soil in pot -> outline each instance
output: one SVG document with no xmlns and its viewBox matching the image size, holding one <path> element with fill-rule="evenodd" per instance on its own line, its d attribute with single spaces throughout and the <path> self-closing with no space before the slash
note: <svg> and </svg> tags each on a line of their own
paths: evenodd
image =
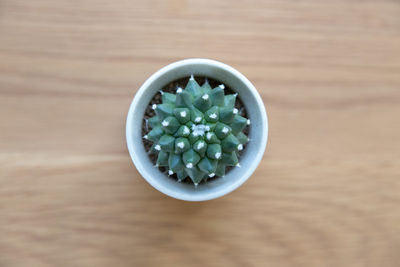
<svg viewBox="0 0 400 267">
<path fill-rule="evenodd" d="M 152 104 L 159 104 L 162 102 L 161 93 L 156 93 L 147 107 L 143 118 L 142 125 L 142 136 L 148 134 L 152 129 L 147 125 L 146 120 L 154 116 L 155 116 L 155 112 L 152 108 Z M 173 93 L 175 94 L 178 87 L 185 88 L 188 82 L 190 77 L 186 77 L 174 81 L 168 84 L 161 89 L 164 92 Z M 148 153 L 151 162 L 155 165 L 157 160 L 157 155 L 150 153 L 149 152 L 152 146 L 152 142 L 146 139 L 142 139 L 145 149 Z M 244 105 L 239 94 L 236 99 L 235 106 L 239 111 L 239 115 L 247 118 L 247 113 Z M 176 174 L 168 176 L 167 173 L 168 169 L 165 167 L 159 167 L 159 170 L 164 173 L 166 177 L 177 180 Z M 216 87 L 222 83 L 214 79 L 207 78 L 209 83 L 212 88 Z M 197 76 L 199 77 L 195 77 L 196 82 L 201 85 L 206 81 L 206 77 Z M 236 93 L 231 88 L 224 84 L 225 88 L 224 90 L 226 95 Z M 244 128 L 243 132 L 247 137 L 249 134 L 250 128 L 249 124 Z M 246 145 L 244 145 L 243 150 L 239 151 L 239 163 L 240 161 L 240 157 L 244 152 L 246 148 Z M 202 181 L 201 183 L 205 182 L 212 179 L 218 179 L 220 176 L 215 176 Z M 189 177 L 188 177 L 181 182 L 188 183 L 193 184 Z M 226 172 L 227 174 L 233 167 L 227 165 Z"/>
</svg>

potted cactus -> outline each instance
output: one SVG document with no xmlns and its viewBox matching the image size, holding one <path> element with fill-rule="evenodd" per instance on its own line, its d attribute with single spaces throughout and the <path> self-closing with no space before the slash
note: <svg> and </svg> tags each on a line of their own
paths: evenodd
<svg viewBox="0 0 400 267">
<path fill-rule="evenodd" d="M 204 59 L 188 59 L 171 64 L 158 71 L 145 82 L 137 93 L 132 103 L 127 117 L 126 132 L 128 148 L 134 164 L 145 179 L 158 190 L 172 197 L 184 200 L 195 201 L 209 200 L 221 196 L 234 190 L 250 177 L 262 158 L 267 143 L 268 127 L 266 112 L 261 99 L 253 85 L 241 74 L 232 68 L 220 62 Z"/>
</svg>

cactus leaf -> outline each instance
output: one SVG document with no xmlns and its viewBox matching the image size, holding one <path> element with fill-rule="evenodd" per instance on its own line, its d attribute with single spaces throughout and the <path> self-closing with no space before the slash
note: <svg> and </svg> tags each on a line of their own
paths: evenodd
<svg viewBox="0 0 400 267">
<path fill-rule="evenodd" d="M 229 166 L 236 166 L 238 164 L 238 160 L 236 152 L 224 152 L 222 155 L 222 157 L 221 162 Z"/>
<path fill-rule="evenodd" d="M 237 137 L 241 145 L 242 144 L 246 144 L 249 140 L 247 136 L 242 132 L 241 132 L 237 134 Z"/>
<path fill-rule="evenodd" d="M 196 165 L 195 167 L 188 169 L 187 167 L 185 170 L 188 174 L 191 179 L 195 185 L 197 185 L 201 182 L 204 177 L 206 177 L 206 173 L 203 172 L 199 170 L 199 169 Z"/>
<path fill-rule="evenodd" d="M 233 111 L 233 108 L 227 107 L 221 107 L 219 111 L 219 115 L 220 121 L 224 123 L 229 124 L 232 122 L 235 115 Z"/>
<path fill-rule="evenodd" d="M 238 139 L 232 134 L 229 134 L 226 138 L 222 140 L 221 145 L 223 151 L 226 152 L 231 152 L 237 150 L 238 146 L 240 143 Z"/>
<path fill-rule="evenodd" d="M 156 107 L 155 111 L 159 119 L 162 120 L 167 117 L 173 115 L 174 107 L 175 109 L 174 105 L 170 104 L 157 104 Z"/>
<path fill-rule="evenodd" d="M 240 132 L 246 127 L 247 123 L 247 119 L 239 115 L 235 115 L 235 116 L 231 124 L 230 125 L 232 129 L 232 133 L 236 135 Z"/>
<path fill-rule="evenodd" d="M 218 144 L 209 144 L 207 147 L 207 155 L 209 158 L 218 160 L 221 159 L 222 154 L 222 150 L 220 145 Z"/>
<path fill-rule="evenodd" d="M 231 108 L 233 109 L 235 105 L 236 99 L 236 94 L 229 94 L 231 95 L 226 95 L 224 99 L 224 107 Z"/>
<path fill-rule="evenodd" d="M 201 157 L 205 157 L 204 156 L 207 150 L 207 143 L 203 140 L 201 139 L 197 141 L 193 144 L 193 148 Z"/>
<path fill-rule="evenodd" d="M 160 125 L 160 121 L 158 117 L 159 116 L 155 116 L 148 119 L 148 124 L 149 124 L 151 128 L 153 128 Z"/>
<path fill-rule="evenodd" d="M 187 123 L 190 119 L 190 110 L 187 108 L 175 108 L 174 111 L 175 116 L 181 124 L 183 124 Z"/>
<path fill-rule="evenodd" d="M 209 94 L 205 93 L 201 95 L 200 95 L 195 99 L 193 103 L 196 108 L 203 112 L 204 112 L 210 108 L 212 104 L 211 101 Z"/>
<path fill-rule="evenodd" d="M 231 127 L 223 123 L 219 122 L 218 122 L 215 127 L 214 131 L 217 137 L 221 140 L 227 137 L 231 132 Z"/>
<path fill-rule="evenodd" d="M 210 95 L 211 101 L 213 106 L 223 106 L 224 104 L 224 89 L 219 86 L 215 88 L 209 93 Z"/>
<path fill-rule="evenodd" d="M 194 97 L 195 97 L 199 96 L 202 92 L 202 91 L 199 84 L 195 81 L 195 79 L 191 77 L 188 82 L 185 88 L 185 91 L 189 93 Z"/>
<path fill-rule="evenodd" d="M 182 169 L 182 170 L 176 172 L 178 180 L 179 181 L 181 181 L 185 179 L 188 175 L 185 170 L 186 169 Z"/>
<path fill-rule="evenodd" d="M 174 134 L 179 128 L 181 124 L 179 122 L 175 117 L 170 116 L 161 121 L 161 125 L 164 131 L 169 134 Z"/>
<path fill-rule="evenodd" d="M 218 121 L 219 119 L 219 111 L 218 107 L 214 106 L 213 106 L 204 113 L 206 121 L 211 122 L 213 123 Z"/>
<path fill-rule="evenodd" d="M 222 177 L 223 176 L 225 175 L 226 165 L 220 161 L 219 161 L 216 169 L 215 174 Z"/>
<path fill-rule="evenodd" d="M 159 144 L 158 142 L 159 148 L 160 146 L 163 151 L 172 152 L 173 152 L 174 149 L 175 139 L 173 136 L 166 134 L 159 139 Z M 158 150 L 160 149 L 155 148 Z"/>
<path fill-rule="evenodd" d="M 188 107 L 192 106 L 192 98 L 193 98 L 191 94 L 186 91 L 182 91 L 179 93 L 177 93 L 176 98 L 176 103 L 175 101 L 176 107 Z"/>
<path fill-rule="evenodd" d="M 208 82 L 207 78 L 201 87 L 202 93 L 206 93 L 212 90 L 212 89 L 209 83 Z"/>
<path fill-rule="evenodd" d="M 168 162 L 169 154 L 168 152 L 164 151 L 161 150 L 158 155 L 156 164 L 159 166 L 168 166 Z"/>
<path fill-rule="evenodd" d="M 214 132 L 207 132 L 205 135 L 205 139 L 208 144 L 219 144 L 221 142 L 218 138 Z"/>
<path fill-rule="evenodd" d="M 190 149 L 190 144 L 188 139 L 186 138 L 180 137 L 175 139 L 175 152 L 176 154 L 180 154 Z"/>
<path fill-rule="evenodd" d="M 183 152 L 182 159 L 184 163 L 186 168 L 191 168 L 197 164 L 199 162 L 200 158 L 199 154 L 192 149 L 189 149 L 189 150 L 184 153 Z"/>
<path fill-rule="evenodd" d="M 174 171 L 172 172 L 176 173 L 184 169 L 184 165 L 180 155 L 172 153 L 170 153 L 169 156 L 168 160 L 169 170 Z"/>
<path fill-rule="evenodd" d="M 175 94 L 167 93 L 162 93 L 162 103 L 167 104 L 171 104 L 175 105 L 176 100 L 176 96 Z"/>
<path fill-rule="evenodd" d="M 153 143 L 157 143 L 160 138 L 164 133 L 163 129 L 159 126 L 155 126 L 147 135 L 147 139 L 153 142 Z"/>
<path fill-rule="evenodd" d="M 189 127 L 185 125 L 181 125 L 180 127 L 175 134 L 175 136 L 182 137 L 187 137 L 189 136 L 191 132 Z"/>
<path fill-rule="evenodd" d="M 199 110 L 195 108 L 192 108 L 191 113 L 191 120 L 194 124 L 198 124 L 202 122 L 203 120 L 203 113 Z"/>
<path fill-rule="evenodd" d="M 210 159 L 207 157 L 203 157 L 198 164 L 199 169 L 204 172 L 208 174 L 215 173 L 217 167 L 218 161 L 216 160 Z"/>
</svg>

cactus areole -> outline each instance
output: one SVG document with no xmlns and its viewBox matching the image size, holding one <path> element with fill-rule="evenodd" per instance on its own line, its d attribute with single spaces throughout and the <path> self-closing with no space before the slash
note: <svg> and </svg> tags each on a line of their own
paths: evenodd
<svg viewBox="0 0 400 267">
<path fill-rule="evenodd" d="M 151 143 L 150 153 L 156 154 L 156 166 L 166 168 L 168 175 L 176 175 L 179 182 L 189 177 L 196 187 L 200 182 L 209 178 L 224 176 L 228 167 L 240 167 L 239 154 L 249 140 L 243 130 L 251 123 L 249 119 L 241 115 L 241 111 L 235 108 L 237 94 L 226 94 L 224 84 L 212 88 L 207 80 L 200 86 L 192 75 L 184 88 L 178 87 L 174 93 L 160 91 L 162 100 L 160 104 L 152 104 L 151 107 L 156 114 L 145 122 L 151 128 L 143 138 Z"/>
</svg>

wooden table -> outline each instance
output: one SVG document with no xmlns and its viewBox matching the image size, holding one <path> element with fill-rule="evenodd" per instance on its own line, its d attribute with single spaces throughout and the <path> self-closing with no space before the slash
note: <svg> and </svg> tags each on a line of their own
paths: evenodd
<svg viewBox="0 0 400 267">
<path fill-rule="evenodd" d="M 100 1 L 0 0 L 0 266 L 308 266 L 400 266 L 400 3 L 396 1 L 192 1 Z M 246 75 L 258 89 L 266 105 L 270 121 L 270 139 L 264 159 L 250 180 L 235 192 L 220 199 L 202 203 L 189 203 L 172 199 L 158 192 L 143 180 L 133 165 L 127 151 L 124 134 L 125 120 L 129 105 L 136 91 L 146 78 L 166 64 L 188 57 L 202 57 L 216 59 L 233 66 Z"/>
</svg>

